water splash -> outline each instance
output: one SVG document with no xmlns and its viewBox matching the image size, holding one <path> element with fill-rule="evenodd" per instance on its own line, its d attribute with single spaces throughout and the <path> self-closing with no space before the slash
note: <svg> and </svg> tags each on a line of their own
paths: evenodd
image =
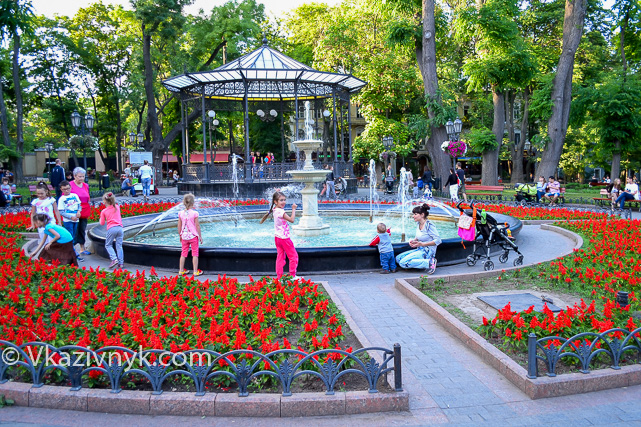
<svg viewBox="0 0 641 427">
<path fill-rule="evenodd" d="M 239 182 L 237 166 L 237 161 L 238 157 L 237 155 L 232 153 L 232 191 L 234 196 L 234 200 L 238 200 L 239 190 Z"/>
<path fill-rule="evenodd" d="M 263 198 L 271 202 L 273 195 L 276 191 L 280 191 L 287 197 L 288 203 L 293 202 L 300 202 L 302 199 L 301 191 L 303 190 L 304 184 L 292 183 L 282 187 L 270 187 L 266 189 L 263 193 Z"/>
<path fill-rule="evenodd" d="M 405 232 L 406 214 L 409 210 L 412 201 L 410 197 L 408 192 L 409 188 L 409 175 L 412 173 L 407 171 L 403 166 L 400 171 L 399 179 L 398 194 L 398 204 L 400 208 L 402 220 L 401 224 L 402 228 L 401 241 L 404 242 L 406 233 Z"/>
<path fill-rule="evenodd" d="M 370 212 L 370 223 L 372 222 L 375 215 L 378 215 L 380 206 L 379 203 L 379 198 L 378 194 L 376 190 L 377 180 L 377 175 L 375 165 L 375 161 L 372 159 L 370 159 L 369 166 L 369 190 Z"/>
<path fill-rule="evenodd" d="M 199 216 L 207 216 L 215 214 L 220 218 L 221 213 L 223 218 L 221 226 L 230 227 L 240 227 L 245 225 L 246 221 L 242 215 L 237 211 L 235 205 L 227 201 L 215 199 L 201 198 L 195 198 L 194 209 L 198 211 Z M 155 229 L 158 224 L 166 220 L 177 220 L 179 213 L 185 209 L 185 205 L 182 202 L 177 205 L 164 212 L 143 226 L 131 239 L 135 242 L 136 237 L 147 229 L 152 229 L 152 235 L 155 236 Z"/>
</svg>

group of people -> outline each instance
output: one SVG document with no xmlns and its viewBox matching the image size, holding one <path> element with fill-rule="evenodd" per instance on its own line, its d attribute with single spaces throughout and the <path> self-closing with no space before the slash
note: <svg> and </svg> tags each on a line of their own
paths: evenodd
<svg viewBox="0 0 641 427">
<path fill-rule="evenodd" d="M 60 191 L 60 195 L 57 199 L 53 197 L 48 185 L 44 182 L 38 183 L 36 187 L 36 197 L 31 203 L 31 225 L 27 230 L 38 230 L 40 244 L 30 255 L 33 259 L 38 253 L 43 260 L 57 260 L 62 264 L 78 265 L 77 261 L 83 261 L 82 255 L 90 254 L 85 247 L 86 241 L 85 235 L 88 219 L 91 214 L 89 188 L 85 181 L 86 171 L 82 168 L 78 167 L 73 170 L 73 180 L 69 181 L 65 179 L 57 184 L 56 191 Z M 75 251 L 78 244 L 79 251 Z"/>
<path fill-rule="evenodd" d="M 554 176 L 549 176 L 548 181 L 545 180 L 544 176 L 540 176 L 536 184 L 537 195 L 536 196 L 538 204 L 543 200 L 549 200 L 551 204 L 555 204 L 560 197 L 561 193 L 561 187 L 560 183 L 556 180 Z"/>
<path fill-rule="evenodd" d="M 456 168 L 450 168 L 450 173 L 446 182 L 445 181 L 445 186 L 449 186 L 450 197 L 452 201 L 457 202 L 462 197 L 467 204 L 466 184 L 466 180 L 465 173 L 460 162 L 456 162 Z"/>
<path fill-rule="evenodd" d="M 148 160 L 144 160 L 143 165 L 138 170 L 138 175 L 141 181 L 144 200 L 147 201 L 150 194 L 150 189 L 153 173 L 154 173 L 152 168 L 149 164 Z M 125 176 L 122 180 L 121 185 L 121 190 L 124 192 L 130 191 L 132 197 L 137 197 L 132 175 L 128 167 L 125 171 Z M 175 174 L 177 177 L 177 170 Z"/>
<path fill-rule="evenodd" d="M 250 159 L 252 166 L 252 172 L 253 176 L 259 178 L 263 178 L 265 173 L 264 166 L 270 166 L 275 162 L 275 158 L 273 153 L 269 152 L 263 157 L 260 152 L 250 152 Z"/>
</svg>

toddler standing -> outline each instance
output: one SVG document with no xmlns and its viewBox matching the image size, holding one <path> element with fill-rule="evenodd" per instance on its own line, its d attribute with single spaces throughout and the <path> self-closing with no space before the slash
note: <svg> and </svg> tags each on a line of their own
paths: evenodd
<svg viewBox="0 0 641 427">
<path fill-rule="evenodd" d="M 278 280 L 283 274 L 284 266 L 286 261 L 286 257 L 289 258 L 289 274 L 296 279 L 300 278 L 296 274 L 298 262 L 298 255 L 290 236 L 289 223 L 294 223 L 297 207 L 296 203 L 292 204 L 291 216 L 287 215 L 284 209 L 286 204 L 286 197 L 284 193 L 277 191 L 273 196 L 269 212 L 263 216 L 260 221 L 261 225 L 273 212 L 275 235 L 275 242 L 277 250 L 276 267 L 276 272 Z"/>
<path fill-rule="evenodd" d="M 193 275 L 198 276 L 203 275 L 202 271 L 198 269 L 199 246 L 203 241 L 198 218 L 199 216 L 198 212 L 194 209 L 195 201 L 193 194 L 189 193 L 184 196 L 183 201 L 185 209 L 179 213 L 178 224 L 178 230 L 180 237 L 182 250 L 179 265 L 179 275 L 184 275 L 188 273 L 184 268 L 185 260 L 191 247 L 193 266 Z"/>
<path fill-rule="evenodd" d="M 105 243 L 105 247 L 111 260 L 109 268 L 113 268 L 118 265 L 120 269 L 124 268 L 124 259 L 122 246 L 123 238 L 123 229 L 121 215 L 120 205 L 117 204 L 115 196 L 111 191 L 103 195 L 103 202 L 106 207 L 102 211 L 100 215 L 100 225 L 107 225 L 107 230 Z M 113 247 L 114 241 L 116 247 L 115 252 Z"/>
<path fill-rule="evenodd" d="M 369 246 L 378 246 L 380 256 L 380 260 L 382 269 L 381 273 L 384 274 L 394 273 L 397 271 L 391 239 L 391 232 L 384 223 L 379 223 L 377 226 L 377 236 L 370 242 Z"/>
</svg>

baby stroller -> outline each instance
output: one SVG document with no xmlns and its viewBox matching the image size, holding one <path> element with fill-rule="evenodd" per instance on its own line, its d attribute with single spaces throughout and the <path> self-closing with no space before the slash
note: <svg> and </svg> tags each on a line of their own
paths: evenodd
<svg viewBox="0 0 641 427">
<path fill-rule="evenodd" d="M 528 203 L 532 203 L 536 201 L 537 191 L 536 184 L 525 184 L 517 183 L 515 186 L 516 191 L 516 195 L 515 197 L 517 202 L 520 202 L 521 206 L 525 206 Z"/>
<path fill-rule="evenodd" d="M 513 262 L 514 267 L 522 265 L 524 256 L 519 250 L 511 233 L 507 224 L 499 224 L 494 217 L 493 217 L 484 210 L 477 210 L 476 222 L 475 227 L 476 231 L 475 238 L 473 245 L 473 252 L 466 259 L 467 266 L 474 266 L 478 260 L 485 259 L 484 266 L 485 271 L 494 270 L 494 264 L 491 258 L 491 249 L 498 246 L 503 250 L 498 259 L 500 263 L 507 263 L 510 250 L 515 251 L 519 256 Z M 471 217 L 473 214 L 471 210 L 464 210 L 460 207 L 461 201 L 456 207 L 464 214 Z M 470 202 L 470 208 L 473 208 L 474 202 Z M 483 241 L 478 241 L 478 237 L 482 237 Z"/>
<path fill-rule="evenodd" d="M 346 180 L 342 177 L 338 177 L 336 180 L 335 185 L 335 192 L 337 199 L 340 199 L 345 197 L 347 193 L 347 184 Z"/>
</svg>

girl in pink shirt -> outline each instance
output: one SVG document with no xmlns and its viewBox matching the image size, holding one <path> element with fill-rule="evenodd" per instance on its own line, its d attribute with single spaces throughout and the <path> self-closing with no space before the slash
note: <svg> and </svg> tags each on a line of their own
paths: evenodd
<svg viewBox="0 0 641 427">
<path fill-rule="evenodd" d="M 100 214 L 100 225 L 106 225 L 107 229 L 105 247 L 110 257 L 111 261 L 109 268 L 114 268 L 117 264 L 121 270 L 124 268 L 124 258 L 122 246 L 123 238 L 123 230 L 120 207 L 116 201 L 115 195 L 111 192 L 103 194 L 103 202 L 106 207 Z M 113 245 L 115 241 L 115 252 Z"/>
<path fill-rule="evenodd" d="M 184 210 L 179 213 L 178 220 L 178 230 L 180 237 L 182 250 L 179 265 L 179 275 L 184 275 L 188 273 L 184 268 L 185 261 L 191 246 L 192 253 L 193 271 L 193 276 L 199 276 L 204 273 L 198 269 L 199 246 L 203 241 L 198 218 L 199 214 L 194 208 L 195 200 L 193 194 L 189 193 L 184 196 L 183 200 Z"/>
<path fill-rule="evenodd" d="M 275 242 L 277 250 L 276 267 L 276 272 L 278 280 L 283 275 L 283 271 L 287 256 L 289 259 L 289 274 L 297 280 L 296 274 L 298 262 L 298 255 L 294 246 L 290 238 L 289 223 L 294 223 L 297 206 L 294 202 L 292 206 L 291 216 L 287 215 L 284 209 L 286 204 L 286 196 L 281 192 L 278 191 L 274 193 L 269 212 L 263 216 L 260 222 L 261 224 L 273 213 L 275 233 Z"/>
</svg>

